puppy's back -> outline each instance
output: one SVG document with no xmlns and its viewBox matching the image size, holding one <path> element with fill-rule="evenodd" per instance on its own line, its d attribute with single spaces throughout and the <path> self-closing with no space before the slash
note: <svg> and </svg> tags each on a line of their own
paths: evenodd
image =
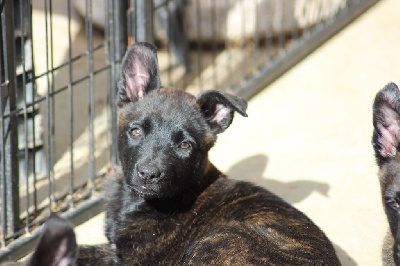
<svg viewBox="0 0 400 266">
<path fill-rule="evenodd" d="M 202 263 L 234 265 L 333 265 L 340 265 L 335 252 L 334 248 L 326 236 L 309 218 L 274 194 L 262 188 L 246 182 L 220 178 L 206 190 L 204 194 L 198 200 L 204 200 L 203 207 L 205 211 L 202 215 L 204 234 L 190 245 L 185 255 L 184 261 L 194 265 Z M 207 193 L 213 196 L 212 200 L 208 200 Z M 197 211 L 201 213 L 201 206 Z"/>
</svg>

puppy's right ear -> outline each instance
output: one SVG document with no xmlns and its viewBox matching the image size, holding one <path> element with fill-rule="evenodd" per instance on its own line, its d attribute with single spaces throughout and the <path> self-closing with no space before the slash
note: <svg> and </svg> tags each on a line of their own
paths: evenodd
<svg viewBox="0 0 400 266">
<path fill-rule="evenodd" d="M 43 265 L 56 266 L 64 266 L 75 265 L 77 253 L 77 246 L 75 234 L 71 225 L 65 220 L 53 214 L 48 220 L 44 226 L 42 236 L 37 247 L 30 260 L 28 265 L 35 266 Z"/>
<path fill-rule="evenodd" d="M 395 157 L 399 149 L 400 133 L 400 91 L 396 84 L 392 83 L 388 83 L 382 90 L 377 93 L 373 106 L 373 123 L 374 129 L 372 141 L 378 164 L 381 165 L 388 159 Z"/>
<path fill-rule="evenodd" d="M 130 47 L 126 53 L 122 62 L 122 68 L 120 74 L 120 79 L 118 85 L 118 92 L 119 98 L 117 104 L 120 105 L 127 102 L 134 102 L 140 99 L 151 90 L 159 89 L 161 85 L 157 55 L 155 46 L 149 43 L 137 43 Z"/>
</svg>

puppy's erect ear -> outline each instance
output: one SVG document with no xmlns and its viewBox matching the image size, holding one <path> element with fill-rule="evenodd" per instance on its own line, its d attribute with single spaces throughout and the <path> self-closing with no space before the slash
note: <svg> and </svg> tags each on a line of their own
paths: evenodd
<svg viewBox="0 0 400 266">
<path fill-rule="evenodd" d="M 231 124 L 234 115 L 234 111 L 236 111 L 243 116 L 247 117 L 246 111 L 247 107 L 247 101 L 242 98 L 226 93 L 216 90 L 212 90 L 201 93 L 197 98 L 197 102 L 201 109 L 202 113 L 210 127 L 214 135 L 223 132 Z"/>
<path fill-rule="evenodd" d="M 399 147 L 400 135 L 400 91 L 396 84 L 392 83 L 388 83 L 382 90 L 377 93 L 373 106 L 373 123 L 374 129 L 372 141 L 378 163 L 380 166 L 386 159 L 395 157 Z"/>
<path fill-rule="evenodd" d="M 53 214 L 48 220 L 44 226 L 42 236 L 36 250 L 33 254 L 28 265 L 37 266 L 41 265 L 60 266 L 74 265 L 77 254 L 77 245 L 75 235 L 72 227 L 67 221 Z"/>
<path fill-rule="evenodd" d="M 120 79 L 118 85 L 118 95 L 119 93 L 118 105 L 127 102 L 134 102 L 142 98 L 147 93 L 152 90 L 160 88 L 160 84 L 159 69 L 156 50 L 155 46 L 149 43 L 137 43 L 130 47 L 126 53 L 122 62 L 122 68 L 120 74 Z"/>
</svg>

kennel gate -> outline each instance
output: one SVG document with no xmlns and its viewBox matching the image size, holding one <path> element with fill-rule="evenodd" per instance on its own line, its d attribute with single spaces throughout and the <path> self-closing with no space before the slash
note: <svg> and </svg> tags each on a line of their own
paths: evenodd
<svg viewBox="0 0 400 266">
<path fill-rule="evenodd" d="M 0 188 L 1 202 L 0 261 L 19 259 L 31 251 L 40 235 L 40 227 L 51 212 L 57 212 L 77 225 L 103 211 L 99 192 L 106 177 L 112 170 L 111 165 L 117 163 L 115 91 L 120 63 L 127 46 L 137 41 L 148 41 L 157 43 L 162 82 L 196 93 L 205 89 L 214 88 L 227 91 L 249 99 L 377 2 L 377 0 L 172 0 L 102 0 L 68 1 L 46 0 L 0 0 L 1 23 L 0 60 L 1 95 L 0 100 Z"/>
</svg>

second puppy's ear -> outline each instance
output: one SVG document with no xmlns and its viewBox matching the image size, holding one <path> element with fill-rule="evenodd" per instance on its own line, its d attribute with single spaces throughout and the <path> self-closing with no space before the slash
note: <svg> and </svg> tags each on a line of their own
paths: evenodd
<svg viewBox="0 0 400 266">
<path fill-rule="evenodd" d="M 387 159 L 395 157 L 399 147 L 400 135 L 400 91 L 396 84 L 392 83 L 388 83 L 382 90 L 377 93 L 373 106 L 373 123 L 374 129 L 372 142 L 378 163 L 380 165 Z"/>
<path fill-rule="evenodd" d="M 216 135 L 216 134 L 221 133 L 231 124 L 235 111 L 243 116 L 247 117 L 246 111 L 247 107 L 247 101 L 242 98 L 226 93 L 216 90 L 212 90 L 201 93 L 197 98 L 197 103 L 200 107 L 202 113 L 211 129 L 212 133 Z"/>
<path fill-rule="evenodd" d="M 122 62 L 122 67 L 120 75 L 120 79 L 118 85 L 118 105 L 128 102 L 134 102 L 143 98 L 145 94 L 155 89 L 159 89 L 161 85 L 157 54 L 155 46 L 149 43 L 137 43 L 130 47 L 126 53 Z"/>
<path fill-rule="evenodd" d="M 43 233 L 36 250 L 33 254 L 28 265 L 33 266 L 45 265 L 52 266 L 71 266 L 75 264 L 77 253 L 77 245 L 74 231 L 71 225 L 66 220 L 55 215 L 52 215 L 43 227 Z"/>
</svg>

